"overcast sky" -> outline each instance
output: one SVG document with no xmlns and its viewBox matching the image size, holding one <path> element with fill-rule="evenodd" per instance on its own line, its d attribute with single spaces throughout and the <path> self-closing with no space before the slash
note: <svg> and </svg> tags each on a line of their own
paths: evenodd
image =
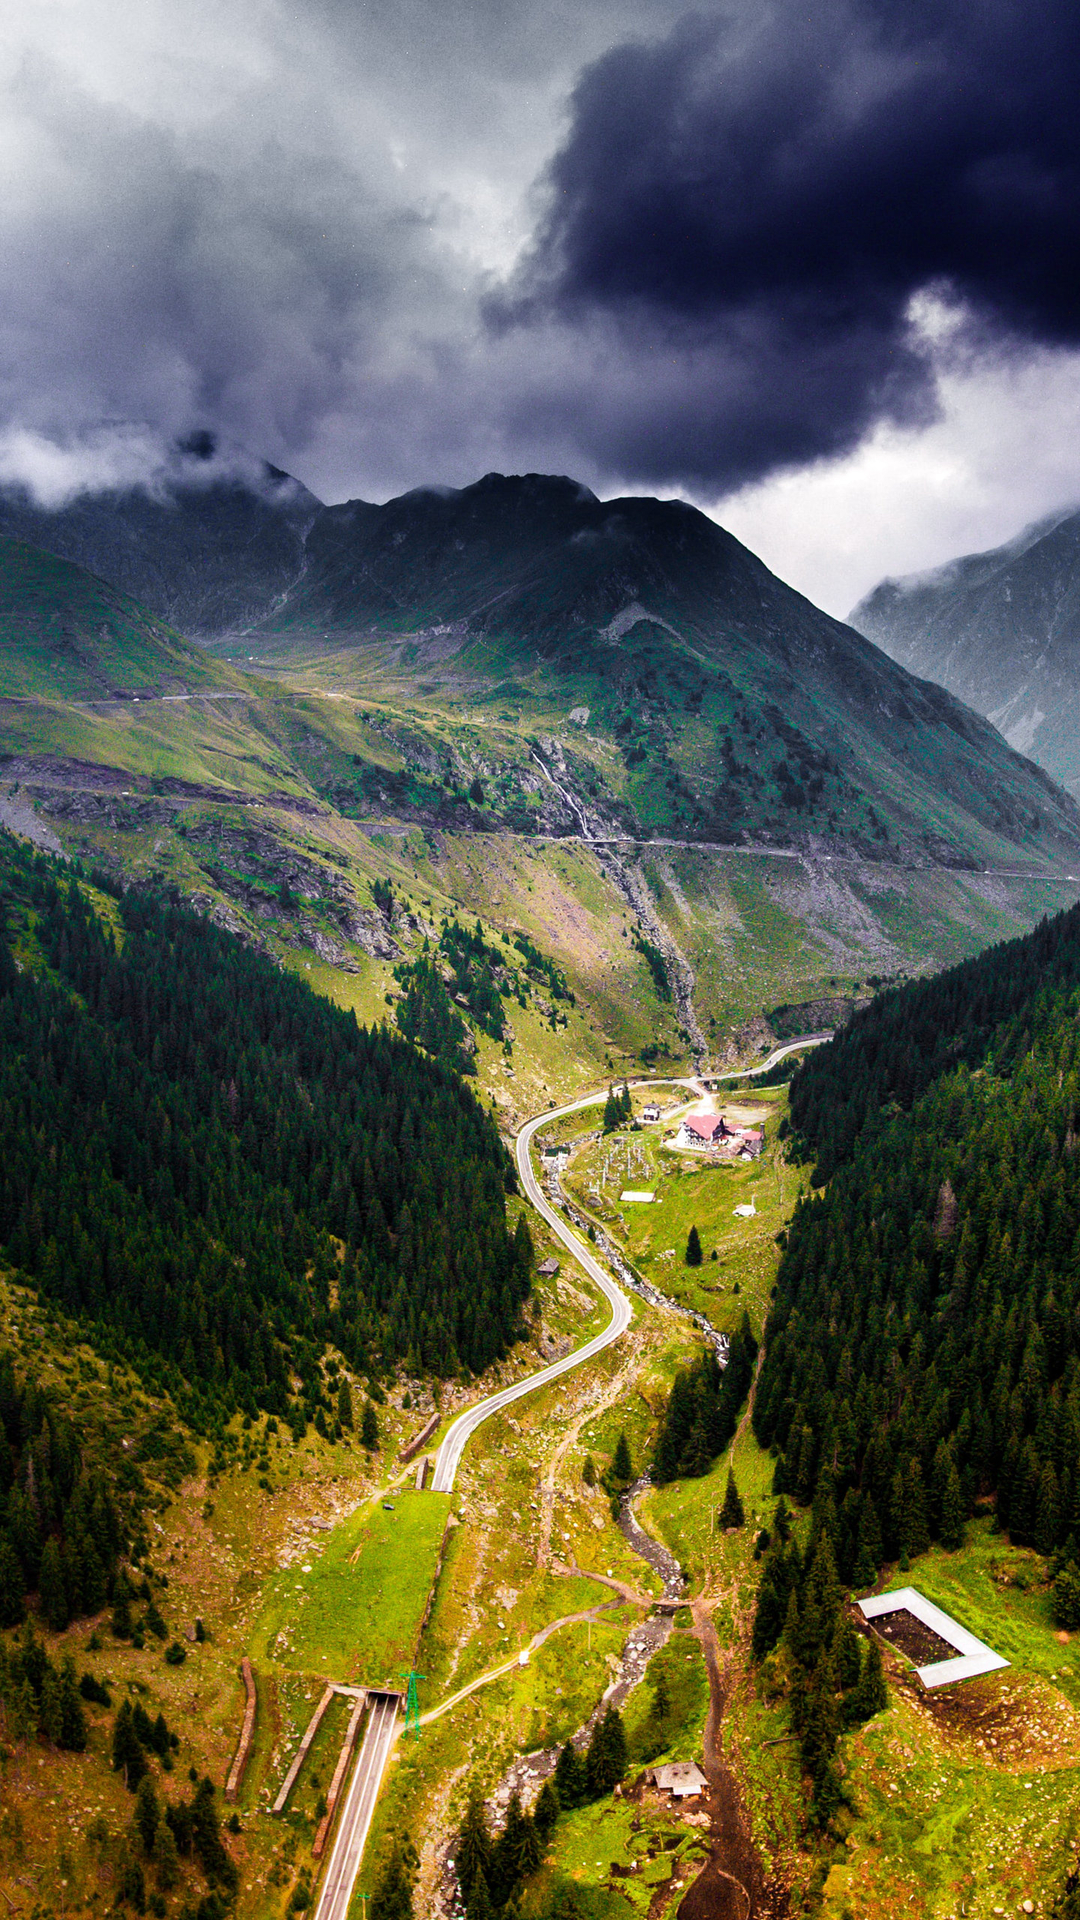
<svg viewBox="0 0 1080 1920">
<path fill-rule="evenodd" d="M 1009 538 L 1026 522 L 1080 498 L 1080 12 L 1070 0 L 783 0 L 681 9 L 663 0 L 24 0 L 1 18 L 0 477 L 25 477 L 45 493 L 152 472 L 159 443 L 192 426 L 210 426 L 294 472 L 324 499 L 381 498 L 426 481 L 463 485 L 489 469 L 569 471 L 600 491 L 682 494 L 714 513 L 784 577 L 841 614 L 875 581 Z"/>
</svg>

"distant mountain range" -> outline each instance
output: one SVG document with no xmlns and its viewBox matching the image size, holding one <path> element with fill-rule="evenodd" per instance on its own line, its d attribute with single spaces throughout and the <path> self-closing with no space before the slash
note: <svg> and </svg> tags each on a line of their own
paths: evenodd
<svg viewBox="0 0 1080 1920">
<path fill-rule="evenodd" d="M 978 714 L 782 584 L 732 536 L 690 506 L 640 497 L 604 502 L 567 477 L 490 475 L 462 490 L 424 488 L 387 503 L 324 507 L 287 475 L 245 457 L 182 450 L 152 487 L 83 495 L 54 512 L 11 490 L 0 497 L 0 822 L 81 860 L 176 890 L 288 966 L 313 967 L 369 1019 L 382 1018 L 401 990 L 393 970 L 456 912 L 519 935 L 564 972 L 578 1004 L 516 1013 L 514 1067 L 484 1032 L 475 1036 L 491 1091 L 514 1112 L 620 1060 L 724 1061 L 821 1022 L 870 983 L 968 954 L 1077 897 L 1080 815 L 1075 801 Z M 573 1037 L 555 1055 L 550 1037 L 569 1006 Z"/>
<path fill-rule="evenodd" d="M 915 679 L 854 631 L 786 587 L 728 533 L 689 505 L 638 497 L 604 502 L 567 477 L 489 475 L 466 489 L 420 489 L 380 506 L 358 501 L 326 508 L 289 476 L 267 467 L 256 481 L 173 482 L 155 494 L 135 490 L 86 496 L 53 513 L 10 491 L 0 501 L 0 528 L 81 565 L 144 601 L 154 614 L 215 647 L 292 672 L 330 653 L 355 684 L 387 673 L 434 708 L 483 702 L 507 724 L 499 760 L 535 765 L 538 732 L 561 713 L 563 743 L 541 759 L 570 831 L 675 835 L 723 844 L 755 841 L 844 846 L 876 859 L 982 866 L 1029 856 L 1076 858 L 1080 817 L 1072 803 L 980 717 L 926 679 Z M 522 825 L 521 795 L 491 774 L 489 797 L 494 813 Z"/>
<path fill-rule="evenodd" d="M 1070 791 L 1080 797 L 1080 511 L 1043 521 L 1000 549 L 959 558 L 932 572 L 883 581 L 851 612 L 850 623 L 912 673 L 935 679 L 992 721 L 1012 746 L 1033 758 Z"/>
</svg>

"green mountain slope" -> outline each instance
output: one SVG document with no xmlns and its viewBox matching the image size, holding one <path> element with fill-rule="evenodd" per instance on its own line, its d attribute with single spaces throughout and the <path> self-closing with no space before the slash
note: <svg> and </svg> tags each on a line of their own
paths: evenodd
<svg viewBox="0 0 1080 1920">
<path fill-rule="evenodd" d="M 105 579 L 176 629 L 193 636 L 241 631 L 268 611 L 302 570 L 304 534 L 321 505 L 298 481 L 270 465 L 219 444 L 214 436 L 203 432 L 172 448 L 154 486 L 117 488 L 81 494 L 58 508 L 40 505 L 18 486 L 0 486 L 0 534 L 27 542 Z"/>
<path fill-rule="evenodd" d="M 792 1125 L 824 1192 L 796 1209 L 782 1263 L 754 1416 L 757 1437 L 782 1457 L 777 1483 L 802 1503 L 825 1489 L 834 1503 L 835 1548 L 842 1580 L 872 1582 L 882 1559 L 922 1552 L 933 1536 L 954 1548 L 978 1503 L 994 1498 L 998 1522 L 1018 1544 L 1080 1559 L 1080 1296 L 1074 1246 L 1080 1172 L 1074 1149 L 1080 1114 L 1080 909 L 1074 908 L 1023 939 L 1002 945 L 938 979 L 882 995 L 797 1074 L 791 1088 Z"/>
<path fill-rule="evenodd" d="M 0 1246 L 65 1312 L 115 1328 L 132 1351 L 157 1354 L 197 1403 L 255 1406 L 286 1415 L 293 1369 L 303 1378 L 329 1338 L 366 1370 L 409 1356 L 429 1373 L 485 1368 L 513 1340 L 530 1273 L 528 1237 L 509 1237 L 504 1206 L 505 1155 L 494 1126 L 457 1077 L 382 1030 L 372 1032 L 190 911 L 129 893 L 116 900 L 111 924 L 81 887 L 46 860 L 20 855 L 7 835 L 0 849 L 7 918 L 29 963 L 19 972 L 6 938 L 0 936 L 0 1098 L 6 1143 L 0 1186 Z"/>
<path fill-rule="evenodd" d="M 461 1007 L 478 1081 L 512 1119 L 588 1077 L 640 1063 L 731 1065 L 793 1032 L 828 1024 L 873 980 L 927 970 L 1023 928 L 1076 896 L 1080 819 L 1069 800 L 977 718 L 792 593 L 709 519 L 679 506 L 644 500 L 602 504 L 568 480 L 494 477 L 462 492 L 313 511 L 301 565 L 264 570 L 255 538 L 243 567 L 240 532 L 265 509 L 229 498 L 217 531 L 212 488 L 195 493 L 182 513 L 97 497 L 60 517 L 68 535 L 91 521 L 111 552 L 137 551 L 143 572 L 211 560 L 219 584 L 236 563 L 238 590 L 264 619 L 239 645 L 227 619 L 215 659 L 74 566 L 7 542 L 6 700 L 0 697 L 0 822 L 114 872 L 166 885 L 369 1020 L 401 1013 L 408 969 L 458 913 L 481 919 L 487 945 L 517 930 L 556 966 L 573 998 L 556 1002 L 542 990 L 503 999 L 502 1028 Z M 439 960 L 449 992 L 459 990 L 447 955 Z M 384 910 L 374 889 L 390 881 L 393 905 Z"/>
<path fill-rule="evenodd" d="M 238 675 L 171 631 L 123 593 L 75 565 L 13 539 L 0 537 L 0 697 L 57 701 L 91 701 L 150 695 L 237 691 Z"/>
<path fill-rule="evenodd" d="M 385 642 L 398 640 L 396 682 L 433 701 L 471 698 L 496 702 L 528 724 L 529 711 L 550 704 L 580 718 L 575 745 L 546 767 L 562 796 L 565 829 L 601 835 L 607 826 L 732 844 L 753 837 L 808 844 L 811 837 L 868 854 L 979 865 L 1071 853 L 1078 843 L 1080 816 L 1061 792 L 1005 745 L 992 727 L 933 685 L 912 678 L 856 634 L 789 589 L 723 529 L 685 504 L 634 498 L 603 503 L 566 478 L 490 476 L 461 492 L 419 491 L 377 508 L 361 502 L 323 510 L 308 533 L 306 573 L 261 630 L 278 668 L 331 644 L 356 648 L 358 669 L 388 672 Z"/>
</svg>

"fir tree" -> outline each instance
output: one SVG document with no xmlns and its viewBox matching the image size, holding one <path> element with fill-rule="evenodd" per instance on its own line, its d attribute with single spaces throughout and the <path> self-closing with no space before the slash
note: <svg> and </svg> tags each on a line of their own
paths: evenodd
<svg viewBox="0 0 1080 1920">
<path fill-rule="evenodd" d="M 699 1232 L 696 1225 L 692 1225 L 689 1231 L 685 1254 L 685 1264 L 690 1267 L 699 1267 L 703 1260 L 703 1252 Z"/>
<path fill-rule="evenodd" d="M 545 1781 L 539 1793 L 533 1813 L 533 1822 L 542 1845 L 546 1846 L 553 1834 L 560 1812 L 560 1805 L 557 1791 L 552 1780 Z"/>
<path fill-rule="evenodd" d="M 352 1430 L 354 1423 L 352 1397 L 349 1383 L 346 1378 L 342 1378 L 338 1391 L 337 1400 L 337 1416 L 339 1423 L 343 1429 Z"/>
<path fill-rule="evenodd" d="M 160 1819 L 160 1810 L 157 1793 L 150 1775 L 146 1773 L 139 1783 L 135 1801 L 134 1820 L 141 1839 L 144 1851 L 148 1856 L 152 1854 Z"/>
<path fill-rule="evenodd" d="M 70 1655 L 63 1660 L 60 1677 L 60 1727 L 59 1746 L 68 1751 L 81 1752 L 87 1748 L 87 1724 L 76 1681 L 74 1663 Z"/>
<path fill-rule="evenodd" d="M 361 1444 L 369 1451 L 373 1450 L 378 1448 L 380 1439 L 378 1421 L 375 1406 L 369 1397 L 364 1404 L 361 1427 Z"/>
<path fill-rule="evenodd" d="M 595 1798 L 609 1792 L 625 1775 L 627 1763 L 627 1743 L 621 1717 L 615 1707 L 609 1707 L 596 1725 L 590 1740 L 585 1762 L 587 1790 L 590 1797 Z"/>
<path fill-rule="evenodd" d="M 456 1851 L 456 1871 L 459 1884 L 467 1902 L 475 1880 L 482 1875 L 487 1882 L 491 1867 L 493 1845 L 487 1822 L 483 1799 L 478 1785 L 474 1782 L 470 1787 L 464 1818 L 458 1836 Z"/>
<path fill-rule="evenodd" d="M 567 1742 L 560 1752 L 556 1766 L 554 1782 L 560 1808 L 571 1811 L 583 1803 L 586 1791 L 586 1768 L 584 1759 L 571 1742 Z"/>
<path fill-rule="evenodd" d="M 494 1920 L 495 1911 L 492 1905 L 485 1873 L 481 1870 L 474 1876 L 466 1903 L 466 1920 Z"/>
<path fill-rule="evenodd" d="M 135 1729 L 134 1718 L 130 1700 L 124 1699 L 118 1711 L 114 1725 L 111 1746 L 111 1757 L 113 1770 L 123 1773 L 125 1784 L 130 1792 L 135 1793 L 139 1783 L 147 1769 L 142 1747 Z"/>
<path fill-rule="evenodd" d="M 39 1599 L 42 1612 L 50 1628 L 57 1633 L 67 1628 L 70 1617 L 59 1541 L 51 1535 L 46 1542 L 41 1556 L 38 1581 Z"/>
<path fill-rule="evenodd" d="M 1051 1592 L 1051 1610 L 1054 1621 L 1060 1627 L 1072 1632 L 1080 1626 L 1080 1571 L 1075 1562 L 1069 1561 L 1057 1574 L 1053 1582 Z"/>
<path fill-rule="evenodd" d="M 950 1461 L 942 1495 L 938 1536 L 943 1547 L 949 1551 L 955 1551 L 963 1545 L 965 1530 L 965 1517 L 959 1476 L 954 1462 Z"/>
<path fill-rule="evenodd" d="M 0 1530 L 0 1627 L 8 1628 L 20 1625 L 25 1617 L 24 1588 L 22 1570 L 15 1550 L 7 1534 Z"/>
<path fill-rule="evenodd" d="M 157 1885 L 164 1894 L 170 1892 L 177 1886 L 180 1876 L 180 1861 L 176 1840 L 168 1819 L 159 1820 L 156 1830 L 154 1844 L 154 1860 Z"/>
<path fill-rule="evenodd" d="M 745 1513 L 735 1478 L 733 1466 L 729 1466 L 725 1495 L 720 1511 L 719 1523 L 723 1530 L 741 1528 L 745 1523 Z"/>
<path fill-rule="evenodd" d="M 628 1442 L 624 1431 L 620 1431 L 612 1461 L 612 1477 L 616 1484 L 623 1485 L 629 1484 L 633 1477 L 633 1467 Z"/>
<path fill-rule="evenodd" d="M 406 1838 L 396 1844 L 377 1878 L 370 1905 L 370 1920 L 413 1920 L 414 1910 L 412 1892 L 416 1863 L 416 1854 L 409 1840 Z"/>
</svg>

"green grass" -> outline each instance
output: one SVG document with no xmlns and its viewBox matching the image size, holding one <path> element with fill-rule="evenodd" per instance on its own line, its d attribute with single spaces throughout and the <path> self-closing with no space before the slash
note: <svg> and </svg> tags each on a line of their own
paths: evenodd
<svg viewBox="0 0 1080 1920">
<path fill-rule="evenodd" d="M 339 1681 L 379 1684 L 396 1679 L 402 1666 L 412 1660 L 426 1601 L 434 1579 L 451 1496 L 410 1490 L 393 1495 L 393 1512 L 385 1512 L 381 1503 L 356 1513 L 328 1534 L 325 1546 L 313 1546 L 303 1560 L 281 1572 L 267 1588 L 253 1636 L 255 1657 L 300 1671 L 320 1673 Z"/>
<path fill-rule="evenodd" d="M 756 1162 L 710 1163 L 703 1157 L 674 1151 L 662 1142 L 671 1125 L 644 1127 L 639 1134 L 615 1134 L 578 1150 L 562 1178 L 583 1209 L 613 1235 L 642 1274 L 668 1296 L 702 1313 L 722 1331 L 733 1332 L 746 1310 L 760 1336 L 778 1263 L 776 1235 L 786 1224 L 805 1176 L 786 1165 L 775 1134 L 787 1107 L 786 1090 L 775 1093 L 720 1095 L 718 1103 L 725 1112 L 743 1112 L 747 1121 L 764 1119 L 767 1149 Z M 684 1264 L 690 1226 L 698 1227 L 705 1258 L 698 1269 Z M 624 1189 L 654 1191 L 652 1204 L 622 1203 L 619 1196 Z M 756 1214 L 747 1220 L 734 1215 L 739 1204 L 754 1204 Z M 572 1125 L 583 1130 L 590 1123 L 587 1115 Z M 639 1107 L 648 1096 L 634 1096 Z"/>
<path fill-rule="evenodd" d="M 592 1896 L 594 1906 L 582 1900 L 587 1913 L 605 1916 L 648 1914 L 664 1885 L 672 1881 L 672 1899 L 680 1888 L 683 1892 L 708 1857 L 708 1841 L 701 1833 L 661 1814 L 642 1823 L 637 1807 L 622 1801 L 606 1799 L 560 1817 L 552 1843 L 550 1864 L 531 1886 L 522 1914 L 541 1913 L 551 1886 L 567 1879 Z M 630 1865 L 635 1871 L 623 1878 L 623 1870 Z M 664 1901 L 661 1912 L 674 1910 Z"/>
</svg>

